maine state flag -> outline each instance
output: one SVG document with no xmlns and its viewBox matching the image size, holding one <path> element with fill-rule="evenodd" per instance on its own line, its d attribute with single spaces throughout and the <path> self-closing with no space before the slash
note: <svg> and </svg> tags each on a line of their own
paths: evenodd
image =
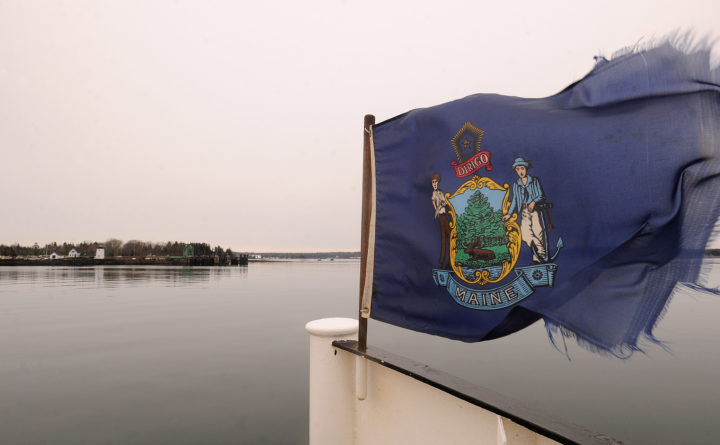
<svg viewBox="0 0 720 445">
<path fill-rule="evenodd" d="M 600 58 L 591 73 L 554 96 L 538 99 L 479 94 L 429 108 L 416 109 L 372 127 L 373 191 L 368 272 L 362 306 L 371 318 L 418 331 L 471 342 L 506 336 L 542 318 L 550 329 L 575 337 L 588 346 L 621 355 L 636 348 L 639 337 L 649 335 L 676 284 L 696 282 L 701 271 L 703 256 L 720 213 L 720 70 L 711 67 L 709 48 L 683 52 L 666 43 L 655 48 L 633 51 L 609 60 Z"/>
</svg>

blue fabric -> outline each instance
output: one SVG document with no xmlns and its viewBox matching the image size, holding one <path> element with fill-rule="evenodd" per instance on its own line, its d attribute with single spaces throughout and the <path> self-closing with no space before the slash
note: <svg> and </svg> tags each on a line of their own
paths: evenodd
<svg viewBox="0 0 720 445">
<path fill-rule="evenodd" d="M 636 349 L 639 336 L 650 333 L 677 282 L 696 282 L 707 243 L 720 213 L 720 70 L 710 70 L 708 49 L 687 54 L 667 44 L 607 61 L 602 58 L 587 76 L 556 95 L 538 100 L 482 93 L 426 109 L 417 109 L 376 125 L 373 132 L 376 168 L 376 229 L 371 317 L 406 328 L 465 341 L 481 341 L 510 334 L 540 319 L 593 347 L 612 352 Z M 459 304 L 437 278 L 448 268 L 437 262 L 441 236 L 432 203 L 431 174 L 442 175 L 438 188 L 451 197 L 471 176 L 459 177 L 452 164 L 464 161 L 450 141 L 467 122 L 482 130 L 481 149 L 490 152 L 490 164 L 473 173 L 508 187 L 508 202 L 518 199 L 513 184 L 521 180 L 512 165 L 519 156 L 531 162 L 527 175 L 540 179 L 549 204 L 542 210 L 548 248 L 555 271 L 548 270 L 549 283 L 532 268 L 524 270 L 541 278 L 531 296 L 500 310 L 475 310 Z M 480 237 L 455 245 L 458 256 L 465 248 L 476 262 L 490 257 Z M 477 290 L 500 289 L 504 283 L 523 275 L 515 270 L 498 283 L 466 286 Z M 532 251 L 521 242 L 515 269 L 531 265 Z M 518 205 L 510 211 L 519 226 L 522 219 Z M 486 268 L 491 277 L 496 277 L 500 268 Z M 552 231 L 544 218 L 552 215 Z M 465 205 L 455 200 L 456 211 Z"/>
</svg>

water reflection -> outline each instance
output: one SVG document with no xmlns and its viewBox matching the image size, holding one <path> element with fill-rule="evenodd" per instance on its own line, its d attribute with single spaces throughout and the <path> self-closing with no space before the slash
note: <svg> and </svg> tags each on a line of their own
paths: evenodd
<svg viewBox="0 0 720 445">
<path fill-rule="evenodd" d="M 150 286 L 165 286 L 170 287 L 199 285 L 231 278 L 246 278 L 248 273 L 248 266 L 202 267 L 162 266 L 105 266 L 83 267 L 29 267 L 0 267 L 0 287 L 16 285 L 27 285 L 51 287 L 73 287 L 88 288 Z"/>
<path fill-rule="evenodd" d="M 115 267 L 76 268 L 0 267 L 0 443 L 37 443 L 172 444 L 181 443 L 235 443 L 302 444 L 307 442 L 308 340 L 303 325 L 313 318 L 356 315 L 359 263 L 323 262 L 252 263 L 249 268 Z M 672 297 L 667 312 L 653 333 L 670 348 L 670 353 L 654 344 L 625 361 L 594 354 L 570 343 L 572 361 L 551 347 L 542 322 L 502 339 L 478 343 L 465 343 L 422 334 L 370 320 L 369 344 L 403 355 L 504 394 L 565 419 L 634 444 L 715 444 L 714 413 L 720 412 L 720 388 L 716 383 L 720 360 L 719 296 L 686 288 Z M 710 288 L 720 284 L 720 261 L 710 261 L 700 283 Z"/>
<path fill-rule="evenodd" d="M 145 444 L 208 443 L 300 444 L 307 443 L 308 337 L 302 326 L 311 318 L 354 315 L 359 263 L 321 262 L 252 263 L 249 267 L 114 267 L 80 268 L 6 267 L 0 269 L 0 444 L 33 443 L 62 443 Z"/>
</svg>

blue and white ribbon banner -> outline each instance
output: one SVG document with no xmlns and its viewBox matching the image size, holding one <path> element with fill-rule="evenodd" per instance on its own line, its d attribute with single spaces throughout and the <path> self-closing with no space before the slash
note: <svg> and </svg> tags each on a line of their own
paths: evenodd
<svg viewBox="0 0 720 445">
<path fill-rule="evenodd" d="M 515 279 L 501 286 L 490 289 L 474 289 L 466 286 L 456 280 L 451 271 L 439 269 L 433 269 L 433 277 L 436 285 L 445 287 L 456 303 L 465 307 L 477 310 L 493 310 L 504 309 L 517 303 L 532 295 L 537 287 L 553 287 L 557 265 L 552 263 L 522 267 L 514 269 L 517 275 Z"/>
</svg>

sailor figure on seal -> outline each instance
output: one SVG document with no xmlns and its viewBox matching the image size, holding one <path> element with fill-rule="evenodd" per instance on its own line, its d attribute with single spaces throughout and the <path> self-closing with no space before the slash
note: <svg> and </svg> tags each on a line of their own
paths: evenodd
<svg viewBox="0 0 720 445">
<path fill-rule="evenodd" d="M 546 230 L 550 230 L 550 223 L 541 212 L 545 209 L 550 208 L 552 204 L 546 203 L 546 198 L 539 178 L 528 174 L 528 170 L 532 167 L 530 161 L 518 156 L 512 166 L 519 177 L 513 184 L 513 198 L 507 214 L 503 215 L 503 221 L 507 221 L 513 213 L 519 213 L 521 217 L 521 235 L 523 240 L 529 247 L 533 256 L 532 265 L 548 262 L 548 250 Z"/>
</svg>

